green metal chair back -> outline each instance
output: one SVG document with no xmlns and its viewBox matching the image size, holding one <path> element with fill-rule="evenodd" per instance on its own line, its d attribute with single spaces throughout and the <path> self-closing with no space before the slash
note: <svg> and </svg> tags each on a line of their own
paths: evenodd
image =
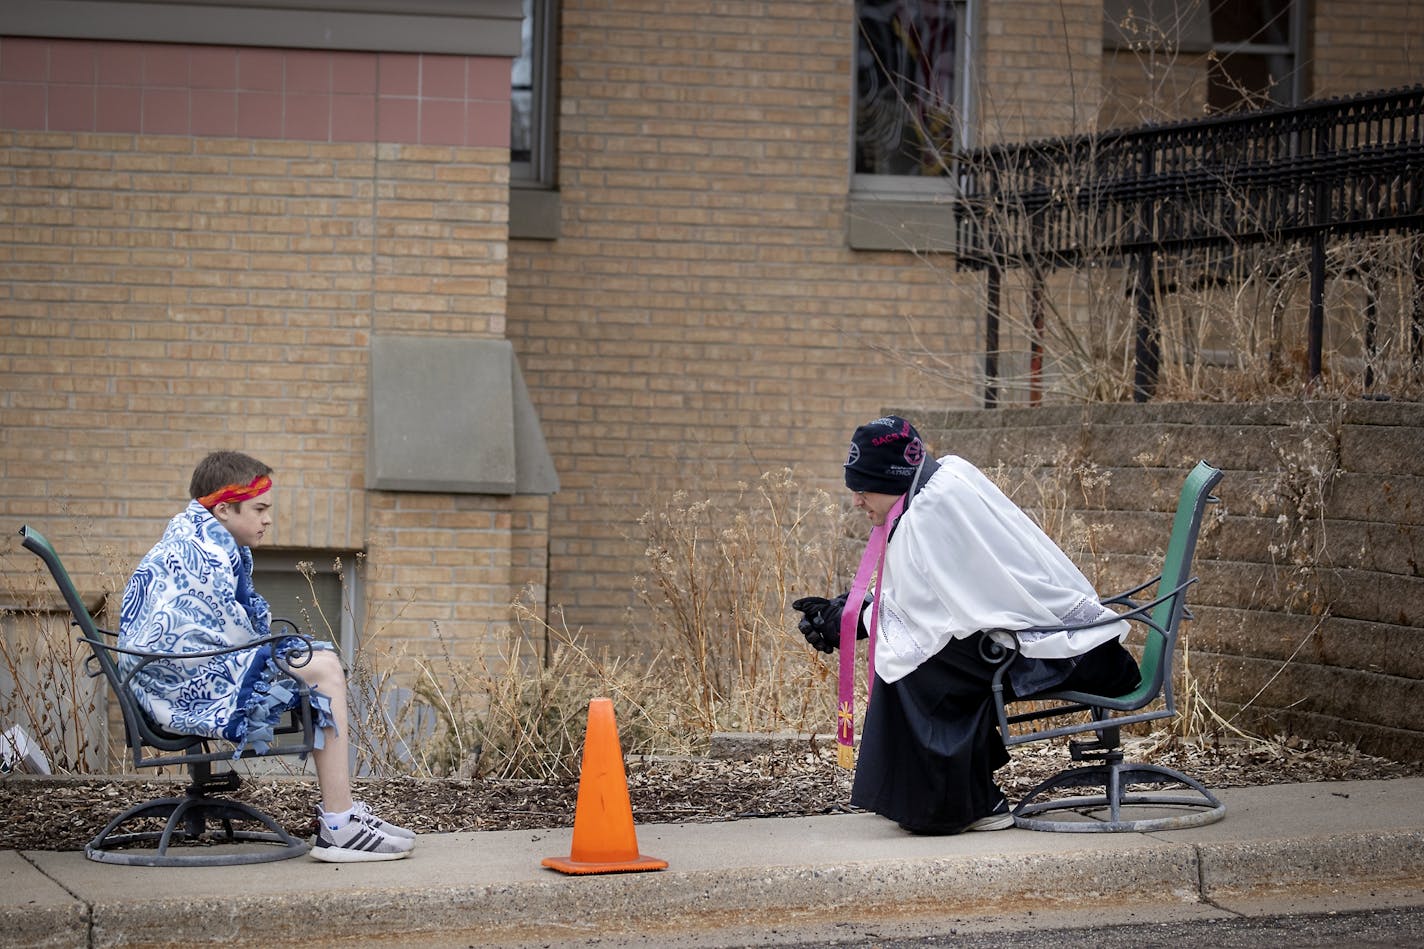
<svg viewBox="0 0 1424 949">
<path fill-rule="evenodd" d="M 1126 704 L 1155 697 L 1159 691 L 1167 693 L 1170 701 L 1171 681 L 1169 673 L 1182 618 L 1185 613 L 1187 586 L 1191 580 L 1191 568 L 1206 504 L 1215 500 L 1210 493 L 1223 477 L 1222 472 L 1202 461 L 1188 474 L 1181 490 L 1157 590 L 1158 597 L 1175 590 L 1179 592 L 1158 603 L 1152 611 L 1139 663 L 1141 681 L 1137 690 L 1119 698 Z"/>
<path fill-rule="evenodd" d="M 992 685 L 1000 733 L 1006 746 L 1067 737 L 1072 760 L 1090 763 L 1054 774 L 1029 791 L 1013 810 L 1016 826 L 1037 830 L 1068 832 L 1154 831 L 1199 826 L 1221 819 L 1226 807 L 1198 780 L 1164 765 L 1124 762 L 1120 728 L 1167 718 L 1176 714 L 1172 691 L 1172 663 L 1181 622 L 1186 615 L 1186 593 L 1195 580 L 1190 574 L 1205 509 L 1224 473 L 1201 461 L 1184 479 L 1160 575 L 1103 603 L 1129 609 L 1118 615 L 1146 628 L 1139 660 L 1140 685 L 1121 696 L 1103 696 L 1073 691 L 1055 691 L 1022 697 L 1032 709 L 1009 715 L 1003 679 L 1012 657 L 996 671 Z M 1011 728 L 1048 719 L 1063 722 L 1016 733 Z M 1102 788 L 1094 794 L 1066 797 L 1065 789 Z M 1146 808 L 1142 816 L 1130 817 L 1123 809 Z M 1132 599 L 1149 589 L 1153 596 L 1140 603 Z M 1186 794 L 1160 789 L 1164 785 L 1184 787 Z M 1083 819 L 1081 815 L 1107 813 L 1107 818 Z M 1053 815 L 1069 815 L 1077 810 L 1081 816 L 1063 820 Z M 1133 784 L 1152 789 L 1132 791 Z M 1091 741 L 1076 738 L 1090 733 Z"/>
</svg>

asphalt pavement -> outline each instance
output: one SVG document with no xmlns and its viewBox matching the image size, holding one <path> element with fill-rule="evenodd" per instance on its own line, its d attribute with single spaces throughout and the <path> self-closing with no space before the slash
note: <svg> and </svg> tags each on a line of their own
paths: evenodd
<svg viewBox="0 0 1424 949">
<path fill-rule="evenodd" d="M 1264 912 L 1310 912 L 1424 904 L 1424 779 L 1282 785 L 1223 790 L 1226 818 L 1204 827 L 1148 833 L 1049 833 L 1018 828 L 946 837 L 916 837 L 871 814 L 690 824 L 635 824 L 637 852 L 668 862 L 666 870 L 570 876 L 542 866 L 543 858 L 571 856 L 571 829 L 423 835 L 412 858 L 388 863 L 328 865 L 306 857 L 266 864 L 188 869 L 117 866 L 89 861 L 82 852 L 0 851 L 0 945 L 77 947 L 195 944 L 320 945 L 359 939 L 368 944 L 439 946 L 472 945 L 739 946 L 842 941 L 888 926 L 910 933 L 924 921 L 953 919 L 964 932 L 1016 925 L 1073 926 L 1075 921 L 1209 919 Z"/>
</svg>

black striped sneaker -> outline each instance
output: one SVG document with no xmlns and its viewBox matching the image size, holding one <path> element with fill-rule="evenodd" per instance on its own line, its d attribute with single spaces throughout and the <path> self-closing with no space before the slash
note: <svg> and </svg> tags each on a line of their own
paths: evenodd
<svg viewBox="0 0 1424 949">
<path fill-rule="evenodd" d="M 342 828 L 333 831 L 324 821 L 318 820 L 318 830 L 310 852 L 311 856 L 320 861 L 337 863 L 396 860 L 409 856 L 414 844 L 414 839 L 392 835 L 362 820 L 352 819 Z"/>
</svg>

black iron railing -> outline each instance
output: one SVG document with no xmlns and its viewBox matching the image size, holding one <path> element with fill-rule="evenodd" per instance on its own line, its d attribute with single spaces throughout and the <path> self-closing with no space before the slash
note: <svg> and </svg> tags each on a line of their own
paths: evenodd
<svg viewBox="0 0 1424 949">
<path fill-rule="evenodd" d="M 1024 267 L 1038 278 L 1051 269 L 1133 259 L 1140 268 L 1137 397 L 1148 398 L 1157 371 L 1150 289 L 1153 256 L 1192 248 L 1309 242 L 1313 248 L 1310 353 L 1312 375 L 1318 375 L 1323 317 L 1324 243 L 1333 234 L 1424 231 L 1424 85 L 1302 106 L 979 150 L 962 155 L 956 225 L 959 268 L 987 271 L 990 288 L 986 404 L 996 403 L 999 272 Z"/>
</svg>

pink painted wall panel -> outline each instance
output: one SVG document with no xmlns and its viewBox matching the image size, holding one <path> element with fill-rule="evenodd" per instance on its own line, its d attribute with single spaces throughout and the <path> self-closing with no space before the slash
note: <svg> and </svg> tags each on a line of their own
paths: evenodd
<svg viewBox="0 0 1424 949">
<path fill-rule="evenodd" d="M 173 45 L 145 44 L 144 59 L 143 82 L 146 87 L 188 87 L 191 47 Z"/>
<path fill-rule="evenodd" d="M 508 102 L 508 96 L 500 90 L 510 84 L 510 71 L 508 63 L 504 60 L 490 57 L 468 58 L 466 97 L 472 99 L 503 99 Z"/>
<path fill-rule="evenodd" d="M 350 95 L 369 95 L 377 92 L 378 57 L 360 53 L 332 53 L 331 78 L 333 91 Z"/>
<path fill-rule="evenodd" d="M 277 92 L 243 91 L 237 94 L 237 133 L 239 137 L 256 138 L 283 138 L 283 97 Z"/>
<path fill-rule="evenodd" d="M 465 145 L 465 113 L 463 100 L 423 100 L 421 104 L 419 131 L 420 139 L 423 143 L 449 145 Z"/>
<path fill-rule="evenodd" d="M 415 98 L 404 98 L 381 95 L 377 101 L 376 115 L 377 139 L 383 142 L 419 142 L 419 100 Z"/>
<path fill-rule="evenodd" d="M 84 42 L 57 45 L 49 51 L 49 66 L 48 79 L 55 82 L 70 83 L 91 84 L 95 82 L 97 65 L 96 58 L 97 44 Z"/>
<path fill-rule="evenodd" d="M 97 90 L 96 101 L 95 132 L 130 132 L 140 127 L 142 115 L 141 87 L 115 86 L 101 86 Z M 9 126 L 17 129 L 22 126 Z"/>
<path fill-rule="evenodd" d="M 58 40 L 0 37 L 0 127 L 14 129 L 299 139 L 509 147 L 510 60 L 506 58 L 369 53 Z"/>
<path fill-rule="evenodd" d="M 46 128 L 46 88 L 43 84 L 11 81 L 0 81 L 0 124 L 7 128 Z"/>
<path fill-rule="evenodd" d="M 327 94 L 289 92 L 284 98 L 284 138 L 311 141 L 330 141 L 330 128 L 331 96 Z"/>
<path fill-rule="evenodd" d="M 50 130 L 63 131 L 89 131 L 95 129 L 95 110 L 96 90 L 92 84 L 83 84 L 51 86 L 48 91 L 46 115 L 47 126 Z"/>
<path fill-rule="evenodd" d="M 289 93 L 314 93 L 329 94 L 331 90 L 331 57 L 329 53 L 309 53 L 299 56 L 290 56 L 286 58 L 285 91 Z"/>
<path fill-rule="evenodd" d="M 233 137 L 237 135 L 237 93 L 232 91 L 214 91 L 195 89 L 191 94 L 191 133 L 196 136 Z"/>
<path fill-rule="evenodd" d="M 336 95 L 332 97 L 331 112 L 331 140 L 342 142 L 367 142 L 376 140 L 376 106 L 375 99 L 368 95 Z"/>
<path fill-rule="evenodd" d="M 137 44 L 113 43 L 100 45 L 96 54 L 97 68 L 97 82 L 101 85 L 141 85 L 143 80 L 143 47 Z M 13 41 L 9 39 L 0 39 L 0 58 L 3 58 L 4 52 Z"/>
<path fill-rule="evenodd" d="M 192 51 L 190 62 L 189 83 L 191 88 L 229 91 L 236 90 L 238 53 L 235 49 L 212 47 L 199 47 Z"/>
<path fill-rule="evenodd" d="M 500 147 L 508 145 L 508 133 L 511 123 L 511 108 L 508 99 L 501 101 L 471 101 L 467 103 L 466 140 L 464 144 L 477 147 Z"/>
<path fill-rule="evenodd" d="M 279 92 L 283 89 L 285 66 L 285 54 L 280 51 L 264 49 L 242 49 L 238 51 L 239 61 L 238 89 L 244 91 L 260 91 Z"/>
<path fill-rule="evenodd" d="M 419 96 L 420 56 L 413 54 L 379 54 L 377 58 L 378 68 L 378 91 L 383 95 Z"/>
<path fill-rule="evenodd" d="M 421 56 L 420 87 L 420 95 L 424 98 L 461 99 L 465 98 L 465 72 L 466 58 L 455 56 L 432 56 Z"/>
<path fill-rule="evenodd" d="M 144 88 L 142 96 L 142 118 L 140 131 L 146 134 L 165 135 L 185 135 L 190 133 L 189 94 L 186 89 L 164 89 Z"/>
</svg>

